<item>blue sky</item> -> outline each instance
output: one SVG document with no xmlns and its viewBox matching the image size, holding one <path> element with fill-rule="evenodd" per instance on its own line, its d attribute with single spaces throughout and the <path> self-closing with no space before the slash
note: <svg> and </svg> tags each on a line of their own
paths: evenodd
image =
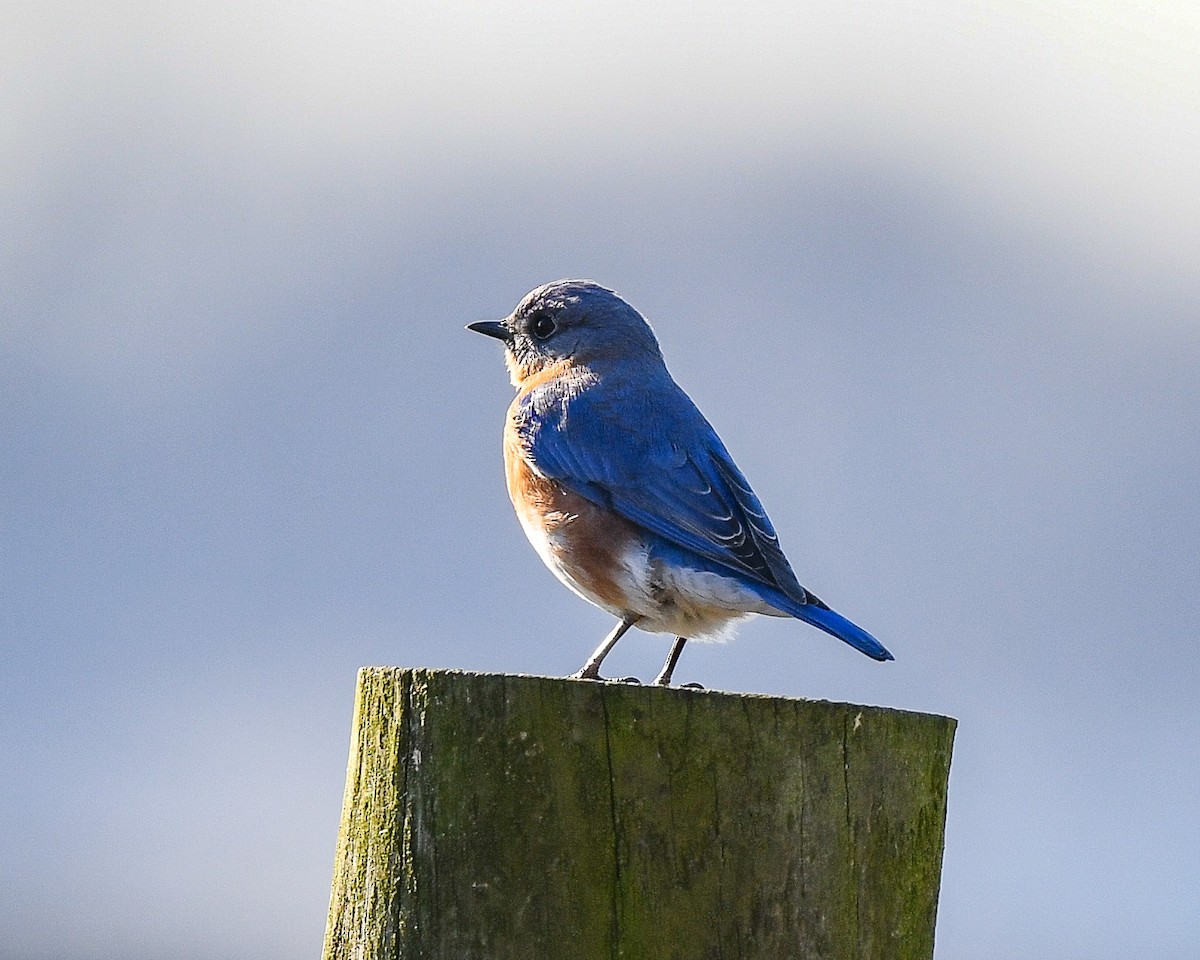
<svg viewBox="0 0 1200 960">
<path fill-rule="evenodd" d="M 587 275 L 619 290 L 654 323 L 672 371 L 714 423 L 767 507 L 801 581 L 881 638 L 898 661 L 880 666 L 800 623 L 754 620 L 729 645 L 688 648 L 677 677 L 715 688 L 880 703 L 959 717 L 937 955 L 944 958 L 1191 956 L 1198 938 L 1198 789 L 1200 410 L 1200 72 L 1198 16 L 1185 4 L 1058 3 L 772 4 L 577 4 L 550 16 L 536 4 L 440 5 L 436 12 L 366 2 L 348 5 L 37 4 L 6 11 L 0 37 L 0 207 L 9 241 L 0 248 L 0 654 L 0 918 L 13 959 L 296 957 L 318 949 L 327 903 L 356 668 L 370 663 L 554 674 L 573 672 L 610 624 L 554 581 L 525 542 L 503 491 L 499 428 L 511 392 L 495 345 L 462 331 L 467 321 L 504 315 L 536 283 Z M 650 675 L 665 655 L 665 639 L 631 634 L 612 657 L 613 670 Z"/>
</svg>

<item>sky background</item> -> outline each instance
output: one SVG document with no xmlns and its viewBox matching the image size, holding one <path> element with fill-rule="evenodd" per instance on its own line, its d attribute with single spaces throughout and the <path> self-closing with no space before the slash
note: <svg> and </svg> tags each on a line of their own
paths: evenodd
<svg viewBox="0 0 1200 960">
<path fill-rule="evenodd" d="M 1200 15 L 1190 2 L 571 3 L 158 3 L 11 3 L 0 16 L 0 860 L 0 956 L 7 960 L 290 958 L 317 955 L 325 922 L 357 667 L 411 665 L 562 675 L 575 670 L 611 624 L 555 582 L 523 538 L 503 488 L 499 430 L 511 393 L 496 344 L 462 331 L 467 321 L 504 316 L 531 286 L 563 276 L 589 276 L 621 292 L 654 323 L 672 372 L 714 423 L 769 510 L 801 582 L 881 638 L 898 660 L 881 666 L 801 623 L 756 619 L 730 645 L 689 647 L 676 677 L 718 689 L 858 701 L 958 717 L 938 938 L 939 960 L 1189 958 L 1200 941 L 1200 675 L 1195 650 L 1200 623 Z M 633 632 L 610 659 L 610 671 L 653 676 L 668 640 Z"/>
</svg>

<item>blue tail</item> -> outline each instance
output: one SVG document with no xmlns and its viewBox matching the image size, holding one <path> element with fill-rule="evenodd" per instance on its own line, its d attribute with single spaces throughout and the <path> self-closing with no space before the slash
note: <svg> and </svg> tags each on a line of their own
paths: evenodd
<svg viewBox="0 0 1200 960">
<path fill-rule="evenodd" d="M 797 603 L 789 597 L 786 604 L 778 604 L 781 609 L 847 643 L 864 654 L 878 661 L 895 660 L 894 656 L 876 639 L 870 634 L 833 610 L 813 595 L 808 593 L 808 602 L 803 604 Z"/>
</svg>

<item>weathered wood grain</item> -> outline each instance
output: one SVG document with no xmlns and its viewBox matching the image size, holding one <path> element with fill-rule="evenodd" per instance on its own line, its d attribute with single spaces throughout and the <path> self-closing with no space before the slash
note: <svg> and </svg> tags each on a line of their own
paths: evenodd
<svg viewBox="0 0 1200 960">
<path fill-rule="evenodd" d="M 954 721 L 944 717 L 846 704 L 555 679 L 412 669 L 369 668 L 360 672 L 349 768 L 324 954 L 325 960 L 483 960 L 763 958 L 927 960 L 932 954 Z"/>
</svg>

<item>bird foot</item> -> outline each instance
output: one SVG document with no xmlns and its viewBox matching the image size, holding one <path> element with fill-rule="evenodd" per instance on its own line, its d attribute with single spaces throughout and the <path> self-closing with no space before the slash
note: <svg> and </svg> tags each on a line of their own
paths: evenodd
<svg viewBox="0 0 1200 960">
<path fill-rule="evenodd" d="M 612 678 L 607 678 L 599 675 L 598 671 L 592 672 L 582 670 L 570 675 L 569 679 L 588 680 L 606 683 L 621 683 L 637 685 L 641 685 L 640 679 L 636 677 Z"/>
</svg>

